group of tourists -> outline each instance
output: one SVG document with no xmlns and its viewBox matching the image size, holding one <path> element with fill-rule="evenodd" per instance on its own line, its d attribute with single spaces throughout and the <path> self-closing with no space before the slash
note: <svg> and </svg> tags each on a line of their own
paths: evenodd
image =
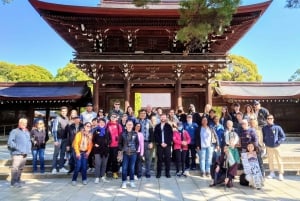
<svg viewBox="0 0 300 201">
<path fill-rule="evenodd" d="M 127 107 L 125 113 L 120 107 L 120 102 L 115 100 L 113 109 L 106 114 L 101 108 L 98 113 L 94 112 L 92 103 L 86 104 L 86 110 L 79 115 L 75 109 L 68 112 L 68 107 L 61 107 L 60 113 L 52 122 L 51 131 L 54 142 L 54 148 L 52 164 L 52 174 L 61 173 L 73 173 L 72 180 L 72 185 L 76 185 L 78 174 L 81 173 L 83 185 L 87 185 L 87 172 L 94 172 L 95 176 L 94 183 L 108 182 L 107 177 L 118 179 L 121 171 L 121 188 L 135 187 L 135 181 L 144 176 L 147 178 L 151 178 L 151 171 L 155 171 L 156 178 L 160 178 L 163 172 L 167 179 L 171 177 L 170 167 L 172 160 L 175 164 L 176 172 L 174 176 L 179 177 L 188 177 L 188 171 L 197 170 L 196 159 L 198 155 L 200 176 L 213 179 L 210 185 L 212 187 L 222 183 L 227 187 L 233 187 L 233 181 L 239 169 L 244 172 L 240 177 L 249 185 L 256 188 L 262 188 L 265 176 L 262 158 L 267 155 L 270 169 L 269 179 L 275 177 L 273 160 L 276 159 L 279 166 L 279 180 L 283 180 L 284 171 L 280 155 L 279 146 L 285 139 L 285 134 L 281 127 L 274 124 L 274 116 L 261 106 L 259 101 L 255 101 L 253 105 L 245 105 L 245 111 L 241 112 L 239 103 L 234 103 L 231 112 L 224 105 L 219 116 L 211 105 L 207 104 L 202 113 L 196 111 L 195 106 L 191 103 L 186 113 L 181 106 L 177 111 L 170 109 L 166 115 L 160 107 L 154 109 L 149 105 L 144 109 L 139 110 L 136 118 L 131 106 Z M 24 183 L 21 179 L 21 174 L 26 162 L 27 155 L 32 153 L 33 159 L 33 173 L 45 173 L 44 157 L 46 144 L 49 138 L 45 128 L 45 123 L 43 119 L 36 119 L 31 131 L 27 131 L 27 118 L 20 118 L 18 128 L 12 130 L 9 135 L 8 146 L 12 156 L 11 187 L 21 187 Z M 69 166 L 68 170 L 66 166 L 66 160 Z M 40 166 L 39 170 L 38 166 L 38 159 Z"/>
</svg>

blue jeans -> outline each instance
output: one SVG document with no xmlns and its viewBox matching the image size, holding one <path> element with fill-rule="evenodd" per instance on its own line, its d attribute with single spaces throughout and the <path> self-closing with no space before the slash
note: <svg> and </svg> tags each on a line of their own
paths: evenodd
<svg viewBox="0 0 300 201">
<path fill-rule="evenodd" d="M 36 173 L 37 171 L 37 159 L 39 156 L 40 166 L 40 172 L 43 173 L 45 172 L 44 163 L 44 157 L 45 149 L 34 149 L 33 151 L 32 149 L 33 165 L 33 172 Z"/>
<path fill-rule="evenodd" d="M 79 171 L 81 171 L 82 179 L 82 181 L 87 180 L 87 164 L 88 158 L 87 160 L 86 154 L 85 152 L 81 152 L 80 155 L 80 159 L 76 158 L 76 155 L 73 155 L 75 156 L 73 157 L 77 159 L 76 160 L 75 169 L 73 174 L 72 181 L 77 181 L 77 179 Z M 73 153 L 75 154 L 75 152 Z"/>
<path fill-rule="evenodd" d="M 128 172 L 129 170 L 130 181 L 134 180 L 134 174 L 135 164 L 137 156 L 136 152 L 135 154 L 133 154 L 129 155 L 124 153 L 123 155 L 122 170 L 122 181 L 126 181 L 127 179 Z"/>
<path fill-rule="evenodd" d="M 212 159 L 214 147 L 212 146 L 209 147 L 201 148 L 202 149 L 198 151 L 198 155 L 200 160 L 200 172 L 203 173 L 210 173 L 210 168 L 212 163 Z"/>
</svg>

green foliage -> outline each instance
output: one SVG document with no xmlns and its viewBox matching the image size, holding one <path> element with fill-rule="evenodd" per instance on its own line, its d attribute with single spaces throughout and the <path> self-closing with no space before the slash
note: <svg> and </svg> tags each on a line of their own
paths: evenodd
<svg viewBox="0 0 300 201">
<path fill-rule="evenodd" d="M 300 8 L 300 0 L 286 0 L 286 6 L 284 7 L 291 8 Z"/>
<path fill-rule="evenodd" d="M 216 75 L 216 80 L 229 81 L 260 81 L 262 80 L 262 76 L 258 73 L 258 70 L 256 64 L 255 64 L 249 60 L 241 56 L 235 55 L 230 55 L 229 57 L 232 62 L 229 66 Z"/>
<path fill-rule="evenodd" d="M 142 100 L 141 93 L 135 93 L 135 107 L 134 105 L 135 116 L 138 116 L 138 112 L 141 108 Z"/>
<path fill-rule="evenodd" d="M 24 81 L 22 82 L 29 81 L 45 81 L 45 82 L 54 80 L 53 79 L 53 77 L 51 73 L 44 68 L 39 66 L 33 65 L 17 65 L 4 62 L 0 62 L 0 81 L 11 82 L 15 82 Z"/>
<path fill-rule="evenodd" d="M 177 33 L 177 38 L 186 45 L 187 51 L 189 52 L 201 47 L 202 44 L 207 41 L 209 34 L 222 34 L 227 25 L 228 27 L 232 19 L 232 15 L 236 10 L 240 3 L 240 0 L 181 0 L 180 3 L 180 15 L 179 23 L 182 27 Z"/>
<path fill-rule="evenodd" d="M 58 69 L 57 74 L 54 80 L 57 81 L 83 81 L 92 80 L 91 78 L 86 75 L 86 74 L 76 67 L 76 65 L 71 63 L 69 63 L 63 68 Z"/>
<path fill-rule="evenodd" d="M 295 73 L 287 80 L 289 81 L 300 81 L 300 69 L 297 69 Z"/>
</svg>

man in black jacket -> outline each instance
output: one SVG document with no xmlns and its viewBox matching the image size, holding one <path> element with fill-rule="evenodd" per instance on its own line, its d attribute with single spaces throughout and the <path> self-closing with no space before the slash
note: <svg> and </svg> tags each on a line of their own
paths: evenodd
<svg viewBox="0 0 300 201">
<path fill-rule="evenodd" d="M 160 118 L 160 123 L 156 125 L 154 130 L 155 140 L 157 147 L 157 155 L 158 159 L 157 166 L 157 173 L 156 178 L 160 178 L 161 176 L 162 162 L 166 163 L 165 164 L 165 169 L 166 177 L 169 178 L 171 177 L 170 174 L 171 151 L 171 148 L 173 140 L 173 130 L 170 124 L 167 123 L 167 118 L 166 114 L 162 114 Z"/>
</svg>

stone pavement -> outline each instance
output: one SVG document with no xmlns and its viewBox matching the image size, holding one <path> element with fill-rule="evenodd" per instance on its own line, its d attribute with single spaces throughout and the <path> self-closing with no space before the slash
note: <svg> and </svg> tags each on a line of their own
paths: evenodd
<svg viewBox="0 0 300 201">
<path fill-rule="evenodd" d="M 71 186 L 71 179 L 57 179 L 27 180 L 25 185 L 21 188 L 12 188 L 8 181 L 0 181 L 0 201 L 23 201 L 27 200 L 34 201 L 61 201 L 65 200 L 76 201 L 94 201 L 98 200 L 103 201 L 162 201 L 191 201 L 214 200 L 226 201 L 243 200 L 263 201 L 268 200 L 286 201 L 291 200 L 300 200 L 300 176 L 286 176 L 284 181 L 280 181 L 276 179 L 266 180 L 264 189 L 258 190 L 248 187 L 240 186 L 236 179 L 233 188 L 224 190 L 224 186 L 220 186 L 212 188 L 208 187 L 210 179 L 197 176 L 190 176 L 186 178 L 179 178 L 174 176 L 168 179 L 164 177 L 157 179 L 154 176 L 149 179 L 143 178 L 136 182 L 137 188 L 130 188 L 129 186 L 125 189 L 120 189 L 121 179 L 112 180 L 108 183 L 104 183 L 94 184 L 94 178 L 88 178 L 88 185 L 83 185 L 79 181 L 76 186 Z"/>
</svg>

